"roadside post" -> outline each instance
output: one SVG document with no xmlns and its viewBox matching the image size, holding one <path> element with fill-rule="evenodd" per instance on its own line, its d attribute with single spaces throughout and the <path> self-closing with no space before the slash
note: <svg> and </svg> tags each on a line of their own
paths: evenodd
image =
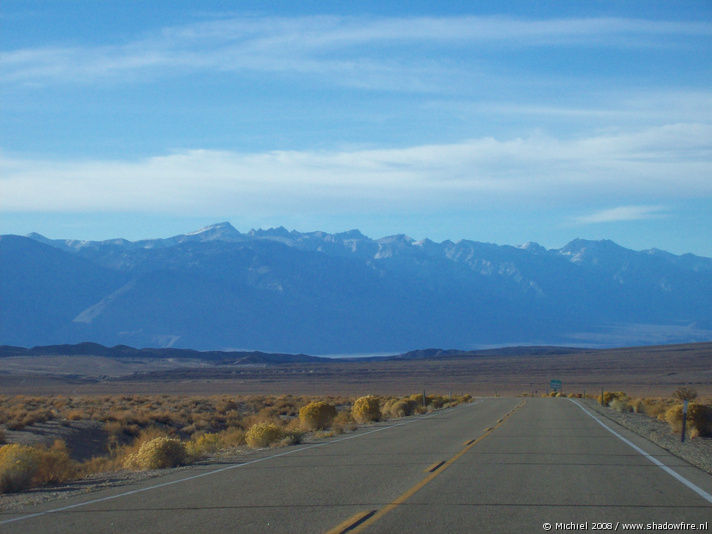
<svg viewBox="0 0 712 534">
<path fill-rule="evenodd" d="M 697 398 L 697 393 L 694 389 L 687 387 L 680 387 L 673 393 L 673 397 L 679 400 L 683 401 L 682 420 L 681 442 L 685 441 L 686 424 L 688 409 L 688 402 Z"/>
<path fill-rule="evenodd" d="M 688 399 L 684 399 L 683 403 L 682 420 L 682 427 L 681 442 L 685 442 L 686 423 L 688 407 Z"/>
</svg>

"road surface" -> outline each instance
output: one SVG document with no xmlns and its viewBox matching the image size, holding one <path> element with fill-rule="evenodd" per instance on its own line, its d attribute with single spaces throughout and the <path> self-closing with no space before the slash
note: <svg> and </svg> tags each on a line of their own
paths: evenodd
<svg viewBox="0 0 712 534">
<path fill-rule="evenodd" d="M 684 522 L 712 529 L 712 477 L 576 403 L 564 398 L 489 398 L 431 415 L 387 422 L 323 442 L 261 451 L 242 464 L 197 465 L 129 486 L 105 490 L 0 515 L 0 532 L 27 533 L 150 533 L 253 532 L 318 533 L 334 532 L 483 533 L 544 532 L 547 523 L 553 532 L 622 531 L 627 523 L 642 523 L 643 527 Z"/>
</svg>

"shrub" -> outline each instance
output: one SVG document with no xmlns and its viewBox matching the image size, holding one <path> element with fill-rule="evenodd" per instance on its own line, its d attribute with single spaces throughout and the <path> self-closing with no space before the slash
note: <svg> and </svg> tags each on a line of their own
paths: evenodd
<svg viewBox="0 0 712 534">
<path fill-rule="evenodd" d="M 245 433 L 243 429 L 236 427 L 228 427 L 227 429 L 220 433 L 220 439 L 222 446 L 226 447 L 230 447 L 244 445 L 246 442 L 245 437 Z"/>
<path fill-rule="evenodd" d="M 628 404 L 625 400 L 622 400 L 618 398 L 615 398 L 610 401 L 609 407 L 614 410 L 620 412 L 630 412 L 633 410 L 632 406 Z"/>
<path fill-rule="evenodd" d="M 0 447 L 0 493 L 20 491 L 31 487 L 38 469 L 39 461 L 37 450 L 28 446 L 17 444 L 11 444 Z"/>
<path fill-rule="evenodd" d="M 245 436 L 246 444 L 252 448 L 259 448 L 268 446 L 272 443 L 278 442 L 284 438 L 284 433 L 280 427 L 273 423 L 266 422 L 264 423 L 256 423 L 250 427 Z"/>
<path fill-rule="evenodd" d="M 703 436 L 712 436 L 712 406 L 691 403 L 688 407 L 687 422 L 690 437 Z M 670 425 L 673 431 L 677 432 L 681 432 L 682 424 L 682 406 L 677 405 L 669 408 L 665 413 L 665 419 Z"/>
<path fill-rule="evenodd" d="M 370 395 L 369 396 L 359 397 L 354 403 L 352 409 L 352 415 L 355 421 L 359 423 L 364 423 L 372 421 L 377 421 L 381 418 L 381 414 L 378 397 Z"/>
<path fill-rule="evenodd" d="M 238 407 L 234 400 L 230 399 L 220 399 L 216 404 L 216 410 L 221 413 L 225 413 L 229 411 L 233 411 L 238 409 Z"/>
<path fill-rule="evenodd" d="M 50 448 L 41 448 L 37 449 L 38 461 L 38 466 L 34 481 L 36 485 L 41 485 L 49 483 L 60 483 L 75 477 L 77 473 L 77 468 L 74 462 L 70 458 L 65 442 L 58 439 L 54 443 Z"/>
<path fill-rule="evenodd" d="M 185 463 L 186 459 L 186 448 L 179 440 L 166 437 L 158 437 L 153 439 L 143 442 L 136 453 L 129 454 L 124 463 L 124 467 L 143 470 L 150 469 L 156 469 L 172 467 Z"/>
<path fill-rule="evenodd" d="M 643 400 L 641 399 L 637 399 L 631 402 L 631 408 L 634 413 L 647 414 L 645 404 Z"/>
<path fill-rule="evenodd" d="M 428 407 L 435 409 L 439 409 L 444 407 L 448 405 L 450 401 L 449 398 L 442 395 L 430 395 L 426 397 Z"/>
<path fill-rule="evenodd" d="M 673 398 L 677 399 L 681 401 L 691 401 L 697 398 L 697 393 L 695 389 L 687 387 L 679 387 L 673 394 Z"/>
<path fill-rule="evenodd" d="M 679 432 L 681 430 L 682 416 L 682 407 L 678 405 L 677 406 L 673 406 L 667 409 L 664 416 L 665 421 L 669 423 L 673 431 Z"/>
<path fill-rule="evenodd" d="M 623 401 L 627 401 L 629 398 L 626 393 L 620 391 L 616 392 L 605 391 L 603 395 L 603 406 L 609 406 L 612 400 L 617 399 Z"/>
<path fill-rule="evenodd" d="M 334 427 L 339 431 L 343 432 L 346 429 L 351 430 L 355 430 L 357 427 L 353 418 L 350 410 L 344 410 L 338 412 L 333 422 Z"/>
<path fill-rule="evenodd" d="M 688 420 L 697 431 L 700 436 L 712 436 L 712 406 L 692 403 L 688 407 Z"/>
<path fill-rule="evenodd" d="M 193 437 L 186 445 L 186 452 L 189 457 L 196 459 L 204 456 L 209 453 L 215 452 L 220 448 L 221 444 L 220 436 L 215 433 L 204 433 Z"/>
<path fill-rule="evenodd" d="M 666 421 L 666 412 L 673 402 L 666 399 L 642 399 L 641 403 L 642 405 L 640 411 L 651 417 L 654 417 L 662 421 Z"/>
<path fill-rule="evenodd" d="M 337 413 L 334 406 L 323 401 L 316 401 L 303 406 L 299 411 L 299 420 L 303 428 L 307 430 L 323 430 L 330 427 Z"/>
<path fill-rule="evenodd" d="M 66 416 L 67 419 L 73 421 L 80 420 L 86 418 L 86 415 L 82 410 L 76 409 L 68 412 Z"/>
<path fill-rule="evenodd" d="M 277 442 L 278 446 L 286 446 L 298 444 L 302 443 L 304 432 L 297 430 L 289 430 L 283 433 L 283 438 Z"/>
<path fill-rule="evenodd" d="M 103 473 L 115 471 L 120 469 L 124 466 L 121 460 L 115 457 L 100 456 L 96 456 L 82 462 L 78 468 L 78 473 L 84 476 L 99 473 Z"/>
<path fill-rule="evenodd" d="M 418 408 L 418 403 L 410 398 L 403 399 L 387 404 L 387 410 L 385 405 L 384 408 L 384 412 L 389 416 L 395 418 L 410 416 L 415 413 Z"/>
</svg>

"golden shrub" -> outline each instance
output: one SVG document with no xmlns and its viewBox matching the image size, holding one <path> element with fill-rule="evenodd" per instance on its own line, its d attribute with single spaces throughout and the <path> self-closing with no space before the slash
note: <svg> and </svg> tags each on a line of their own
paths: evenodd
<svg viewBox="0 0 712 534">
<path fill-rule="evenodd" d="M 651 417 L 654 417 L 662 421 L 666 421 L 665 416 L 667 409 L 672 405 L 672 401 L 665 399 L 653 399 L 645 398 L 640 400 L 642 405 L 639 410 Z"/>
<path fill-rule="evenodd" d="M 187 458 L 185 446 L 179 440 L 166 437 L 158 437 L 143 442 L 140 446 L 137 452 L 128 455 L 124 463 L 124 467 L 141 470 L 166 468 L 184 464 Z"/>
<path fill-rule="evenodd" d="M 113 456 L 96 456 L 83 461 L 78 468 L 78 473 L 83 476 L 100 473 L 112 472 L 120 469 L 123 467 L 123 463 L 120 459 Z"/>
<path fill-rule="evenodd" d="M 284 431 L 274 423 L 265 422 L 263 423 L 256 423 L 250 427 L 245 436 L 246 444 L 252 448 L 259 448 L 268 446 L 273 443 L 278 442 L 284 438 Z"/>
<path fill-rule="evenodd" d="M 231 399 L 227 399 L 223 398 L 218 401 L 215 408 L 218 412 L 223 413 L 236 410 L 238 409 L 238 405 L 235 401 Z"/>
<path fill-rule="evenodd" d="M 389 416 L 395 418 L 404 417 L 412 415 L 416 412 L 419 406 L 418 402 L 409 398 L 400 399 L 386 405 L 383 411 Z"/>
<path fill-rule="evenodd" d="M 631 401 L 630 405 L 633 412 L 641 414 L 646 414 L 646 410 L 644 401 L 641 399 L 634 399 L 636 400 Z"/>
<path fill-rule="evenodd" d="M 355 421 L 359 423 L 364 423 L 372 421 L 378 421 L 381 417 L 380 407 L 378 398 L 371 395 L 358 398 L 354 403 L 352 409 L 352 415 Z"/>
<path fill-rule="evenodd" d="M 37 450 L 32 447 L 18 444 L 11 444 L 0 447 L 0 492 L 14 492 L 23 490 L 32 487 L 39 465 L 39 460 Z"/>
<path fill-rule="evenodd" d="M 682 406 L 678 405 L 670 407 L 666 411 L 664 417 L 665 421 L 669 423 L 672 429 L 677 432 L 681 430 L 682 420 Z"/>
<path fill-rule="evenodd" d="M 299 420 L 303 428 L 307 430 L 323 430 L 330 427 L 337 413 L 336 408 L 332 405 L 324 401 L 316 401 L 303 406 L 299 411 Z"/>
<path fill-rule="evenodd" d="M 426 397 L 427 405 L 435 409 L 440 409 L 448 403 L 448 399 L 441 395 L 430 395 Z"/>
<path fill-rule="evenodd" d="M 343 410 L 338 412 L 333 422 L 335 428 L 342 432 L 346 429 L 351 430 L 355 430 L 357 427 L 354 420 L 350 410 Z"/>
<path fill-rule="evenodd" d="M 38 463 L 37 471 L 35 475 L 35 484 L 40 485 L 64 482 L 75 477 L 77 473 L 77 469 L 76 465 L 71 459 L 64 441 L 57 439 L 50 448 L 41 448 L 37 449 Z"/>
<path fill-rule="evenodd" d="M 708 406 L 694 403 L 690 403 L 688 407 L 687 420 L 687 427 L 690 437 L 703 436 L 712 436 L 712 406 Z M 670 425 L 673 431 L 680 432 L 682 428 L 682 412 L 683 408 L 680 404 L 669 408 L 665 413 L 665 419 Z"/>
<path fill-rule="evenodd" d="M 204 456 L 207 454 L 217 451 L 221 446 L 220 436 L 216 433 L 204 433 L 193 437 L 185 446 L 187 455 L 192 458 L 196 459 Z"/>
<path fill-rule="evenodd" d="M 224 447 L 228 447 L 244 445 L 246 443 L 245 436 L 245 432 L 242 428 L 236 427 L 229 427 L 220 433 L 220 439 L 221 443 Z"/>
<path fill-rule="evenodd" d="M 619 398 L 614 398 L 609 402 L 609 407 L 614 410 L 620 412 L 629 412 L 633 411 L 633 407 L 626 402 L 626 401 Z"/>
<path fill-rule="evenodd" d="M 603 406 L 609 406 L 611 401 L 615 399 L 618 399 L 622 401 L 627 401 L 629 398 L 627 394 L 621 391 L 617 392 L 605 391 L 603 395 Z"/>
<path fill-rule="evenodd" d="M 686 400 L 691 401 L 697 398 L 698 395 L 696 390 L 692 388 L 688 387 L 678 387 L 673 394 L 673 398 L 682 401 Z"/>
<path fill-rule="evenodd" d="M 66 417 L 69 420 L 74 421 L 83 419 L 87 417 L 87 416 L 83 411 L 78 409 L 74 409 L 67 412 Z"/>
<path fill-rule="evenodd" d="M 380 404 L 382 416 L 386 418 L 394 417 L 391 412 L 392 407 L 399 399 L 394 397 L 390 397 L 381 401 L 381 406 Z"/>
<path fill-rule="evenodd" d="M 699 434 L 701 436 L 712 436 L 712 406 L 693 403 L 688 406 L 688 419 Z"/>
</svg>

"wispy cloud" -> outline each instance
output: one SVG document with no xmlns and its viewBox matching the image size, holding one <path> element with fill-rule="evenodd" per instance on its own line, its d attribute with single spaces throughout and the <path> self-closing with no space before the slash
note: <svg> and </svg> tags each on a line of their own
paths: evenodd
<svg viewBox="0 0 712 534">
<path fill-rule="evenodd" d="M 570 45 L 617 47 L 646 46 L 675 46 L 675 39 L 693 36 L 711 37 L 712 31 L 709 25 L 696 22 L 673 22 L 612 18 L 525 20 L 502 17 L 387 18 L 339 17 L 314 16 L 294 18 L 257 17 L 224 19 L 165 28 L 131 41 L 100 46 L 58 46 L 3 51 L 0 55 L 1 82 L 15 84 L 86 83 L 100 81 L 123 82 L 140 78 L 199 71 L 246 72 L 329 75 L 334 82 L 356 85 L 388 85 L 396 73 L 404 78 L 399 88 L 411 87 L 414 79 L 426 87 L 424 69 L 430 76 L 438 74 L 437 68 L 448 69 L 447 62 L 425 62 L 422 57 L 413 57 L 412 46 L 431 47 L 428 56 L 441 58 L 449 56 L 439 48 L 446 44 L 450 52 L 464 45 L 521 47 Z"/>
<path fill-rule="evenodd" d="M 540 136 L 502 140 L 486 137 L 448 144 L 347 151 L 275 151 L 255 153 L 239 153 L 230 151 L 192 150 L 138 160 L 41 161 L 6 157 L 0 158 L 0 194 L 2 211 L 153 211 L 179 213 L 189 207 L 192 213 L 237 212 L 247 214 L 352 211 L 367 211 L 385 207 L 395 210 L 505 205 L 509 202 L 524 202 L 538 206 L 563 205 L 570 201 L 627 202 L 631 205 L 580 218 L 580 222 L 599 222 L 654 215 L 656 206 L 637 206 L 636 198 L 668 198 L 712 197 L 712 181 L 708 178 L 712 162 L 712 125 L 682 124 L 611 135 L 601 135 L 571 140 Z"/>
<path fill-rule="evenodd" d="M 507 102 L 490 100 L 482 101 L 454 100 L 434 100 L 426 106 L 433 109 L 446 109 L 452 112 L 472 114 L 510 115 L 551 119 L 574 120 L 585 119 L 590 128 L 591 121 L 600 121 L 631 124 L 642 122 L 712 122 L 712 93 L 679 88 L 681 89 L 664 91 L 652 89 L 630 91 L 620 96 L 619 91 L 587 96 L 586 105 L 573 106 L 564 104 L 543 103 Z"/>
<path fill-rule="evenodd" d="M 583 224 L 610 223 L 615 222 L 641 220 L 664 217 L 667 209 L 663 206 L 629 205 L 631 206 L 621 206 L 592 213 L 588 215 L 582 216 L 576 218 L 577 222 Z"/>
</svg>

